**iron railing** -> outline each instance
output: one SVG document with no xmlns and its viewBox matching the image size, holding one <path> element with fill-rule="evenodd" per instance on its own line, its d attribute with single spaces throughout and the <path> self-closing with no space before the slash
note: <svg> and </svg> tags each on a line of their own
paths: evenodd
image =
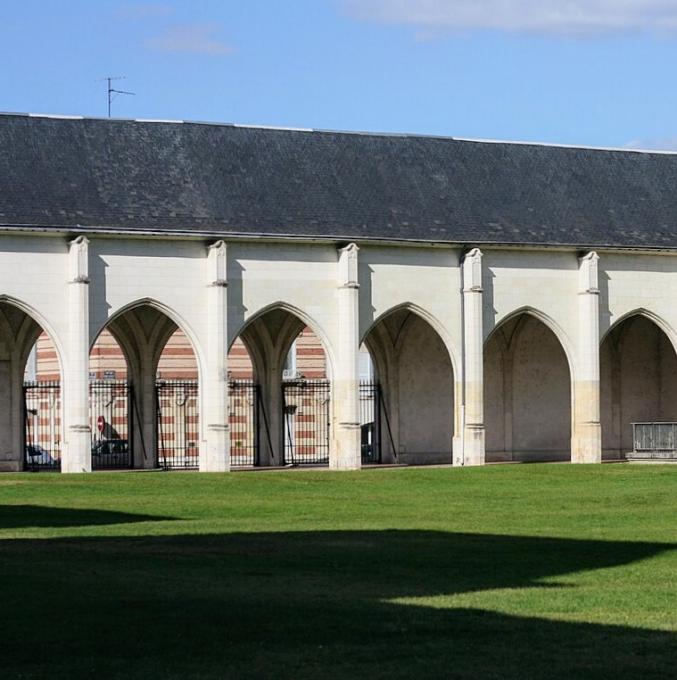
<svg viewBox="0 0 677 680">
<path fill-rule="evenodd" d="M 330 381 L 322 379 L 283 381 L 282 388 L 284 425 L 284 463 L 295 465 L 324 465 L 329 463 L 330 417 L 330 400 L 331 386 Z"/>
<path fill-rule="evenodd" d="M 647 457 L 654 457 L 663 458 L 673 456 L 677 454 L 677 423 L 667 422 L 650 422 L 646 423 L 632 423 L 633 433 L 633 454 L 643 454 Z"/>
<path fill-rule="evenodd" d="M 132 409 L 132 392 L 130 383 L 124 380 L 96 380 L 89 383 L 90 402 L 89 406 L 92 437 L 91 451 L 92 469 L 124 469 L 133 467 L 132 447 L 130 442 Z"/>
<path fill-rule="evenodd" d="M 199 415 L 198 384 L 197 380 L 161 380 L 156 383 L 157 411 L 158 465 L 165 469 L 190 469 L 197 468 L 199 464 Z"/>
<path fill-rule="evenodd" d="M 59 382 L 32 382 L 25 382 L 23 386 L 24 404 L 24 465 L 27 470 L 59 470 L 61 461 L 61 391 Z"/>
<path fill-rule="evenodd" d="M 397 462 L 397 454 L 394 442 L 389 414 L 380 383 L 372 381 L 361 381 L 359 387 L 360 424 L 361 428 L 361 454 L 362 464 L 379 464 L 383 462 L 385 451 L 389 460 Z"/>
<path fill-rule="evenodd" d="M 260 398 L 259 387 L 251 380 L 230 380 L 228 387 L 228 418 L 230 430 L 230 458 L 232 466 L 254 466 L 259 464 L 258 454 L 259 448 L 258 418 Z"/>
<path fill-rule="evenodd" d="M 359 385 L 359 398 L 361 445 L 361 456 L 362 464 L 371 464 L 380 463 L 382 459 L 381 444 L 380 392 L 378 383 L 369 381 L 361 381 Z"/>
</svg>

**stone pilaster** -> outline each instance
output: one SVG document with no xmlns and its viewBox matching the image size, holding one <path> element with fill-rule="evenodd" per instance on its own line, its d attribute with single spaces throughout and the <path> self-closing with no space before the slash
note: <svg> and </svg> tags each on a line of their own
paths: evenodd
<svg viewBox="0 0 677 680">
<path fill-rule="evenodd" d="M 330 467 L 338 469 L 358 469 L 361 465 L 360 438 L 358 350 L 359 352 L 359 295 L 358 272 L 358 248 L 355 243 L 338 250 L 337 279 L 338 317 L 338 339 L 336 368 L 333 383 L 334 411 L 337 425 L 335 429 L 333 450 L 330 459 Z"/>
<path fill-rule="evenodd" d="M 573 385 L 574 403 L 574 423 L 572 441 L 572 463 L 601 463 L 600 385 L 600 375 L 598 262 L 599 258 L 595 252 L 591 252 L 579 259 L 578 312 L 578 357 L 577 374 Z"/>
<path fill-rule="evenodd" d="M 227 346 L 227 249 L 224 241 L 219 241 L 208 247 L 207 253 L 207 332 L 206 361 L 203 390 L 204 415 L 206 426 L 206 442 L 200 457 L 200 472 L 222 472 L 230 470 L 230 442 L 228 416 Z"/>
<path fill-rule="evenodd" d="M 469 465 L 483 465 L 485 461 L 485 445 L 483 377 L 483 299 L 482 276 L 482 252 L 476 248 L 466 254 L 462 263 L 463 297 L 463 420 L 462 447 L 461 458 L 454 456 L 454 464 Z"/>
<path fill-rule="evenodd" d="M 91 435 L 89 413 L 89 297 L 88 240 L 82 235 L 69 244 L 68 265 L 68 336 L 64 369 L 63 402 L 66 423 L 65 434 L 65 442 L 61 465 L 62 472 L 70 473 L 91 472 Z"/>
</svg>

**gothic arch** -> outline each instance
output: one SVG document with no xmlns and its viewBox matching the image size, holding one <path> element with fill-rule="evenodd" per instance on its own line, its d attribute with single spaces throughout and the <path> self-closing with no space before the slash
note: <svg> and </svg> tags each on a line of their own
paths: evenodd
<svg viewBox="0 0 677 680">
<path fill-rule="evenodd" d="M 170 307 L 159 301 L 149 297 L 138 299 L 122 307 L 108 317 L 95 334 L 90 344 L 90 353 L 98 338 L 103 330 L 115 325 L 115 321 L 123 316 L 128 312 L 147 306 L 165 315 L 176 327 L 182 331 L 187 338 L 193 351 L 197 364 L 199 381 L 202 383 L 204 368 L 204 362 L 203 353 L 196 334 L 190 325 L 180 314 Z M 157 340 L 157 334 L 162 331 L 156 327 L 152 332 L 156 334 L 154 339 Z M 165 339 L 165 342 L 171 334 L 170 332 Z"/>
<path fill-rule="evenodd" d="M 643 317 L 654 323 L 667 336 L 676 352 L 677 352 L 677 334 L 669 323 L 659 315 L 645 308 L 639 307 L 624 314 L 613 322 L 600 337 L 600 346 L 604 343 L 605 339 L 618 327 L 627 320 L 636 317 Z"/>
<path fill-rule="evenodd" d="M 602 456 L 607 459 L 621 459 L 633 449 L 632 432 L 632 422 L 677 422 L 677 388 L 673 379 L 677 372 L 677 356 L 674 332 L 663 319 L 645 309 L 639 308 L 619 318 L 602 337 L 600 348 L 600 412 L 602 428 Z"/>
<path fill-rule="evenodd" d="M 331 379 L 334 374 L 335 368 L 335 354 L 333 346 L 329 339 L 329 337 L 320 323 L 310 315 L 301 309 L 289 303 L 278 301 L 265 306 L 258 310 L 243 323 L 232 336 L 232 340 L 229 344 L 229 350 L 238 337 L 243 337 L 248 329 L 257 321 L 270 312 L 278 310 L 283 311 L 298 318 L 306 326 L 320 339 L 327 358 L 327 369 L 328 377 Z M 247 346 L 248 350 L 252 356 L 252 348 Z"/>
<path fill-rule="evenodd" d="M 445 345 L 453 369 L 454 375 L 460 375 L 460 365 L 457 351 L 444 325 L 432 314 L 423 308 L 416 304 L 411 302 L 403 302 L 392 307 L 381 313 L 371 324 L 363 334 L 360 340 L 360 344 L 368 345 L 368 339 L 372 332 L 380 325 L 382 321 L 398 311 L 405 310 L 410 312 L 416 315 L 429 324 Z"/>
<path fill-rule="evenodd" d="M 0 422 L 0 470 L 21 470 L 25 466 L 54 468 L 58 466 L 66 425 L 64 403 L 61 394 L 65 369 L 63 349 L 59 338 L 44 317 L 36 310 L 22 301 L 7 295 L 0 295 Z M 58 381 L 48 382 L 41 380 L 38 373 L 34 382 L 24 386 L 24 378 L 27 360 L 41 333 L 45 333 L 53 347 L 58 365 Z M 47 427 L 42 425 L 47 421 L 51 424 Z"/>
<path fill-rule="evenodd" d="M 55 349 L 60 368 L 62 379 L 66 364 L 65 360 L 66 356 L 61 338 L 44 316 L 33 307 L 13 296 L 2 294 L 0 297 L 0 303 L 5 303 L 20 310 L 47 334 Z M 26 355 L 26 359 L 30 350 L 30 346 Z M 34 341 L 39 336 L 35 335 Z"/>
<path fill-rule="evenodd" d="M 573 375 L 574 369 L 566 337 L 559 327 L 547 315 L 526 306 L 506 316 L 492 330 L 484 343 L 484 396 L 486 435 L 486 461 L 531 461 L 570 460 L 571 452 Z"/>
<path fill-rule="evenodd" d="M 522 315 L 528 315 L 536 319 L 541 322 L 554 334 L 566 356 L 571 378 L 572 386 L 575 381 L 576 365 L 574 348 L 568 336 L 559 324 L 549 315 L 536 308 L 529 306 L 523 306 L 507 314 L 497 321 L 487 335 L 484 342 L 485 348 L 494 334 L 505 324 Z"/>
<path fill-rule="evenodd" d="M 450 341 L 442 326 L 436 319 L 416 305 L 404 303 L 391 308 L 379 316 L 363 336 L 362 341 L 369 349 L 380 387 L 384 411 L 387 415 L 386 427 L 382 426 L 381 453 L 380 459 L 384 462 L 401 462 L 413 464 L 452 463 L 452 441 L 458 426 L 454 405 L 460 402 L 457 393 L 455 354 L 450 349 Z"/>
</svg>

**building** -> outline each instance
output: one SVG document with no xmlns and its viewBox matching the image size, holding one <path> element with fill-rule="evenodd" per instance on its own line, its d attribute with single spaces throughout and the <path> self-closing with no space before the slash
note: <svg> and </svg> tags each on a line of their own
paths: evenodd
<svg viewBox="0 0 677 680">
<path fill-rule="evenodd" d="M 410 136 L 324 132 L 175 122 L 101 120 L 6 114 L 0 121 L 0 469 L 54 466 L 71 473 L 109 466 L 192 467 L 215 472 L 239 464 L 325 463 L 344 470 L 369 462 L 481 464 L 492 461 L 557 460 L 588 462 L 631 456 L 662 458 L 675 456 L 677 285 L 677 158 L 676 154 Z"/>
</svg>

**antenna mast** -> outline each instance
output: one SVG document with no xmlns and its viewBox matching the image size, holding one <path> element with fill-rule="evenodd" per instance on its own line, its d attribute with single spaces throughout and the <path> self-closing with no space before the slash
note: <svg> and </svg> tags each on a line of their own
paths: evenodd
<svg viewBox="0 0 677 680">
<path fill-rule="evenodd" d="M 120 80 L 124 80 L 126 76 L 107 76 L 109 77 L 102 78 L 101 81 L 107 81 L 107 94 L 108 114 L 108 118 L 112 117 L 111 116 L 111 105 L 113 100 L 115 99 L 116 95 L 129 95 L 133 96 L 136 94 L 133 92 L 120 90 L 112 88 L 112 81 Z"/>
</svg>

